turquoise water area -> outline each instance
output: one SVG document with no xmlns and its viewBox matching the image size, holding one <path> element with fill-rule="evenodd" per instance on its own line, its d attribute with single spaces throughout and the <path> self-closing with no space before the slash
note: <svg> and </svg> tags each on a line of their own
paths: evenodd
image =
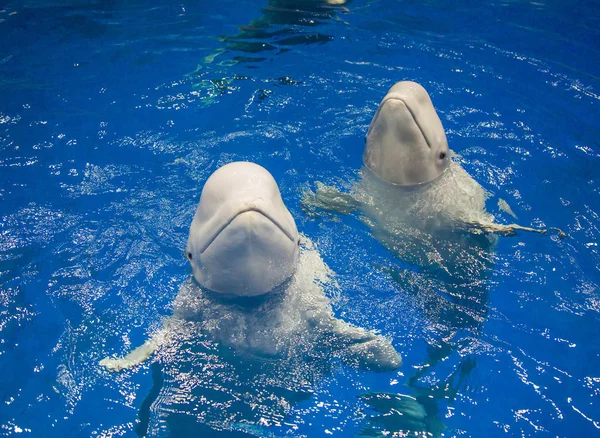
<svg viewBox="0 0 600 438">
<path fill-rule="evenodd" d="M 600 432 L 600 256 L 598 247 L 600 203 L 600 7 L 594 1 L 353 0 L 339 6 L 316 0 L 161 2 L 28 0 L 0 2 L 0 418 L 0 436 L 163 436 L 597 436 Z M 157 330 L 190 271 L 183 250 L 203 183 L 217 167 L 237 159 L 258 162 L 273 174 L 300 231 L 313 242 L 340 287 L 324 286 L 337 317 L 387 336 L 405 360 L 399 370 L 374 372 L 343 363 L 324 346 L 292 349 L 286 359 L 255 356 L 221 344 L 188 321 L 186 335 L 178 335 L 140 368 L 112 374 L 97 364 L 104 356 L 125 354 Z M 402 239 L 381 244 L 361 212 L 344 215 L 307 207 L 301 199 L 320 182 L 347 192 L 359 178 L 365 133 L 382 97 L 399 80 L 416 80 L 428 90 L 461 166 L 491 194 L 487 207 L 500 223 L 562 228 L 569 236 L 525 234 L 501 238 L 485 252 L 487 263 L 470 267 L 457 262 L 449 275 L 435 259 L 428 268 L 410 258 Z M 498 207 L 498 199 L 505 199 L 519 220 Z"/>
</svg>

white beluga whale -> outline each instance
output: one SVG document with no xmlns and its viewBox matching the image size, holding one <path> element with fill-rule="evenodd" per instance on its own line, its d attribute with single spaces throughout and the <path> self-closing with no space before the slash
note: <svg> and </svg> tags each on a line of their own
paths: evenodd
<svg viewBox="0 0 600 438">
<path fill-rule="evenodd" d="M 358 180 L 345 192 L 317 182 L 315 191 L 305 190 L 302 207 L 316 217 L 323 210 L 345 214 L 358 212 L 360 219 L 367 224 L 373 236 L 387 248 L 392 256 L 387 263 L 379 263 L 377 268 L 388 274 L 398 286 L 397 294 L 390 296 L 391 305 L 408 303 L 423 313 L 422 335 L 428 344 L 426 364 L 407 379 L 407 384 L 418 398 L 452 397 L 454 374 L 447 375 L 435 365 L 445 361 L 460 348 L 464 349 L 478 336 L 488 311 L 489 280 L 494 264 L 498 235 L 513 235 L 520 231 L 546 234 L 547 230 L 525 227 L 515 224 L 499 224 L 486 209 L 487 192 L 453 157 L 442 124 L 425 89 L 415 82 L 399 82 L 390 89 L 378 107 L 367 133 L 362 166 Z M 515 214 L 503 200 L 498 206 L 510 216 Z M 472 369 L 468 355 L 458 368 Z M 558 236 L 565 237 L 559 229 Z"/>
<path fill-rule="evenodd" d="M 310 214 L 319 215 L 319 209 L 348 214 L 356 211 L 378 241 L 389 250 L 391 256 L 386 263 L 378 263 L 378 269 L 387 274 L 398 287 L 395 294 L 389 296 L 390 308 L 408 305 L 419 310 L 422 316 L 421 333 L 416 337 L 423 337 L 428 345 L 424 364 L 408 376 L 406 383 L 411 389 L 414 403 L 396 395 L 396 402 L 389 405 L 390 412 L 402 409 L 404 420 L 429 418 L 437 416 L 436 399 L 453 399 L 456 395 L 456 382 L 465 377 L 475 365 L 468 352 L 474 339 L 478 338 L 488 312 L 488 300 L 498 235 L 513 235 L 520 231 L 544 233 L 548 231 L 525 227 L 515 224 L 499 224 L 486 208 L 486 201 L 490 195 L 453 157 L 440 119 L 426 90 L 415 82 L 399 82 L 389 89 L 373 117 L 367 132 L 360 178 L 345 192 L 317 183 L 315 191 L 306 190 L 302 204 Z M 498 207 L 514 218 L 514 213 L 504 201 L 500 201 Z M 454 356 L 460 362 L 454 367 L 450 366 Z M 395 400 L 392 396 L 384 394 L 381 400 Z M 378 400 L 377 406 L 385 406 Z"/>
<path fill-rule="evenodd" d="M 397 257 L 414 269 L 403 269 L 393 263 L 384 268 L 401 287 L 415 296 L 415 303 L 422 308 L 435 327 L 446 327 L 446 338 L 452 337 L 458 329 L 478 327 L 487 315 L 487 279 L 493 265 L 495 248 L 499 235 L 515 235 L 519 230 L 547 234 L 547 230 L 525 227 L 515 224 L 499 224 L 486 209 L 487 191 L 453 159 L 442 124 L 425 89 L 417 83 L 405 81 L 394 85 L 381 102 L 368 129 L 359 180 L 346 192 L 318 183 L 315 191 L 305 190 L 303 206 L 311 214 L 318 215 L 319 209 L 347 214 L 358 211 L 362 220 L 367 223 L 373 236 Z M 514 214 L 503 200 L 503 210 Z M 565 234 L 558 230 L 558 235 L 562 238 Z"/>
<path fill-rule="evenodd" d="M 451 159 L 453 153 L 449 148 L 443 126 L 425 89 L 415 82 L 403 81 L 394 85 L 385 96 L 371 122 L 366 138 L 360 182 L 347 194 L 318 183 L 316 193 L 307 192 L 304 201 L 305 205 L 346 212 L 362 207 L 368 215 L 389 230 L 389 222 L 409 222 L 421 229 L 438 231 L 447 230 L 466 229 L 473 233 L 494 233 L 502 235 L 514 235 L 518 230 L 546 234 L 547 230 L 521 226 L 517 224 L 500 224 L 495 222 L 493 216 L 486 211 L 485 204 L 488 194 L 460 165 Z M 499 203 L 503 210 L 512 212 L 504 200 Z M 557 230 L 559 237 L 565 237 L 561 230 Z"/>
<path fill-rule="evenodd" d="M 336 285 L 333 274 L 324 263 L 311 241 L 299 234 L 293 218 L 283 203 L 277 183 L 266 169 L 250 162 L 234 162 L 221 167 L 210 176 L 205 185 L 190 230 L 186 251 L 186 255 L 192 267 L 193 278 L 183 283 L 173 304 L 172 316 L 164 320 L 161 328 L 142 345 L 123 357 L 103 359 L 99 364 L 111 370 L 130 368 L 143 362 L 159 348 L 175 339 L 180 331 L 189 330 L 190 324 L 201 333 L 190 335 L 207 337 L 242 354 L 264 358 L 298 358 L 324 348 L 328 350 L 326 357 L 337 357 L 343 361 L 370 369 L 394 369 L 401 365 L 401 359 L 389 340 L 373 332 L 349 324 L 335 317 L 325 288 L 335 289 Z"/>
</svg>

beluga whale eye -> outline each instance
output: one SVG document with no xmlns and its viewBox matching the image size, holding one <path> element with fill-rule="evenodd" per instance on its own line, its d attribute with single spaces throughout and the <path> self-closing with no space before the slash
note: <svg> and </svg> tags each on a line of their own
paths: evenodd
<svg viewBox="0 0 600 438">
<path fill-rule="evenodd" d="M 444 159 L 446 158 L 446 152 L 440 152 L 439 157 L 439 158 L 443 160 Z"/>
<path fill-rule="evenodd" d="M 189 261 L 192 261 L 192 256 L 191 252 L 187 252 L 186 255 Z"/>
</svg>

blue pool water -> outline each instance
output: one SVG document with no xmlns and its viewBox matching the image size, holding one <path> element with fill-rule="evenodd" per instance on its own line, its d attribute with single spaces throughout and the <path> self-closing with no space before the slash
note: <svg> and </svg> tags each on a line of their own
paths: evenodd
<svg viewBox="0 0 600 438">
<path fill-rule="evenodd" d="M 600 434 L 600 216 L 600 6 L 592 0 L 407 1 L 353 0 L 339 8 L 308 0 L 161 2 L 29 0 L 0 2 L 0 434 L 4 436 L 361 436 L 592 436 Z M 219 166 L 235 160 L 256 161 L 273 173 L 300 231 L 314 242 L 340 285 L 339 297 L 331 296 L 336 316 L 389 337 L 405 361 L 398 371 L 375 373 L 345 365 L 321 351 L 291 364 L 246 357 L 200 334 L 174 341 L 140 367 L 115 375 L 97 366 L 106 355 L 123 355 L 157 329 L 190 270 L 182 251 L 204 180 Z M 432 285 L 431 278 L 381 245 L 359 214 L 345 216 L 311 212 L 300 201 L 317 180 L 344 190 L 357 180 L 366 130 L 382 96 L 398 80 L 414 80 L 426 86 L 463 167 L 492 195 L 487 208 L 502 223 L 514 221 L 496 205 L 499 198 L 506 200 L 523 226 L 559 226 L 569 238 L 524 234 L 499 239 L 489 272 L 477 278 L 476 296 L 462 296 L 459 307 Z"/>
</svg>

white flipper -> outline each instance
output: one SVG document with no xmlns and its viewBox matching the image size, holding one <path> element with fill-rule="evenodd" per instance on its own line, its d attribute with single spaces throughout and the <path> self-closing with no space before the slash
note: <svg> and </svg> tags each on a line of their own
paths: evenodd
<svg viewBox="0 0 600 438">
<path fill-rule="evenodd" d="M 171 327 L 171 317 L 165 321 L 165 322 L 162 328 L 145 342 L 144 344 L 136 348 L 125 356 L 118 358 L 113 358 L 107 357 L 101 360 L 98 364 L 112 371 L 120 371 L 125 369 L 129 369 L 141 364 L 151 356 L 163 345 L 170 339 Z"/>
<path fill-rule="evenodd" d="M 338 286 L 333 278 L 334 274 L 323 261 L 310 240 L 303 239 L 305 250 L 300 260 L 299 272 L 303 271 L 305 266 L 311 266 L 311 276 L 302 276 L 305 282 L 299 290 L 298 296 L 308 300 L 310 311 L 304 313 L 308 327 L 318 333 L 317 338 L 330 345 L 333 351 L 337 351 L 341 359 L 350 364 L 374 371 L 392 370 L 401 366 L 402 362 L 401 357 L 388 339 L 369 330 L 353 325 L 335 317 L 329 301 L 323 293 L 322 285 L 328 283 Z M 317 301 L 313 299 L 321 300 L 321 304 L 314 306 Z M 344 196 L 352 199 L 348 194 Z M 297 306 L 301 308 L 305 306 Z"/>
<path fill-rule="evenodd" d="M 518 219 L 517 215 L 514 212 L 506 201 L 502 199 L 498 199 L 498 208 L 511 216 L 515 219 Z"/>
<path fill-rule="evenodd" d="M 549 230 L 553 230 L 557 232 L 558 237 L 562 239 L 568 236 L 561 229 L 554 227 L 550 227 L 546 229 L 541 229 L 526 227 L 516 224 L 481 223 L 471 222 L 466 224 L 471 232 L 478 234 L 483 233 L 492 233 L 504 236 L 513 236 L 517 234 L 517 231 L 522 231 L 542 234 L 547 235 Z"/>
<path fill-rule="evenodd" d="M 373 332 L 359 327 L 354 326 L 344 321 L 332 316 L 325 321 L 320 321 L 319 328 L 332 337 L 342 353 L 342 357 L 345 361 L 369 370 L 376 371 L 391 370 L 399 368 L 402 363 L 402 359 L 391 343 L 388 339 Z"/>
<path fill-rule="evenodd" d="M 305 190 L 303 194 L 302 205 L 312 211 L 316 208 L 332 211 L 342 214 L 350 214 L 356 211 L 361 207 L 361 203 L 355 199 L 352 195 L 342 192 L 335 187 L 327 186 L 320 182 L 316 182 L 316 189 L 314 192 L 309 189 Z"/>
</svg>

